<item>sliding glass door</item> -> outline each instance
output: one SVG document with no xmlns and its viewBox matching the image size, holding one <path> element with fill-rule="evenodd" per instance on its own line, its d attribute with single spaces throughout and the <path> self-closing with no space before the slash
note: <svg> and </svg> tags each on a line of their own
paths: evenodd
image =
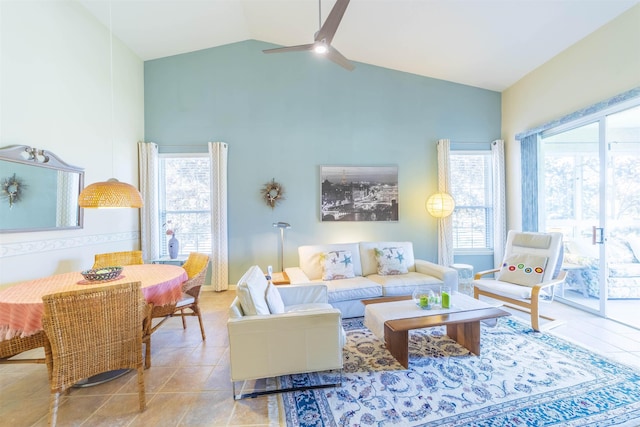
<svg viewBox="0 0 640 427">
<path fill-rule="evenodd" d="M 640 327 L 640 317 L 632 313 L 640 309 L 640 106 L 635 106 L 558 129 L 544 133 L 541 140 L 540 207 L 542 229 L 562 231 L 565 240 L 563 268 L 567 271 L 567 281 L 556 292 L 557 299 L 572 305 Z"/>
</svg>

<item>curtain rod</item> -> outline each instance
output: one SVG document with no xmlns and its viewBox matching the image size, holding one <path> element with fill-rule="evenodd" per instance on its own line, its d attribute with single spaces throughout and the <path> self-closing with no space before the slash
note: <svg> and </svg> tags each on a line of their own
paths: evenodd
<svg viewBox="0 0 640 427">
<path fill-rule="evenodd" d="M 640 87 L 635 88 L 614 96 L 608 99 L 579 110 L 552 121 L 546 123 L 540 126 L 522 132 L 515 135 L 515 140 L 521 140 L 531 135 L 536 134 L 561 125 L 578 119 L 582 117 L 597 113 L 606 109 L 634 98 L 640 96 Z"/>
</svg>

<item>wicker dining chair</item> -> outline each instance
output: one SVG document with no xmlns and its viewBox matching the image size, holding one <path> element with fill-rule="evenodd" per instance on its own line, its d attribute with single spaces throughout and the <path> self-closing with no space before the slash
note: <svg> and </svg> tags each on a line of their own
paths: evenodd
<svg viewBox="0 0 640 427">
<path fill-rule="evenodd" d="M 127 251 L 95 254 L 93 269 L 102 268 L 112 266 L 121 266 L 143 264 L 143 260 L 142 251 L 136 250 L 132 251 Z"/>
<path fill-rule="evenodd" d="M 43 296 L 44 309 L 43 320 L 45 357 L 49 375 L 50 394 L 49 425 L 55 426 L 56 422 L 60 394 L 83 379 L 105 372 L 123 369 L 137 369 L 138 392 L 140 411 L 144 410 L 146 405 L 143 364 L 142 359 L 142 329 L 144 313 L 146 305 L 140 286 L 140 282 L 133 282 L 58 293 Z"/>
<path fill-rule="evenodd" d="M 17 336 L 7 340 L 0 341 L 0 364 L 29 363 L 38 363 L 45 364 L 45 358 L 18 358 L 14 359 L 13 357 L 30 350 L 36 349 L 44 346 L 44 332 L 41 331 L 29 336 L 23 337 Z"/>
<path fill-rule="evenodd" d="M 157 330 L 163 323 L 171 317 L 179 316 L 182 317 L 183 330 L 186 326 L 185 316 L 198 316 L 202 339 L 206 339 L 199 303 L 199 299 L 201 288 L 204 284 L 206 278 L 210 256 L 201 253 L 191 252 L 183 267 L 186 271 L 189 279 L 183 283 L 182 287 L 183 295 L 180 301 L 174 304 L 169 304 L 161 306 L 153 306 L 151 313 L 146 322 L 144 341 L 145 341 L 145 368 L 151 367 L 150 344 L 151 334 Z M 154 325 L 153 319 L 162 319 Z"/>
</svg>

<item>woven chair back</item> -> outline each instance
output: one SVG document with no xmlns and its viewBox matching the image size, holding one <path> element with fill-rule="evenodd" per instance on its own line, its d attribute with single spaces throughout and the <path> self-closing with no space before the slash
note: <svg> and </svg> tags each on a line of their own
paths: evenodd
<svg viewBox="0 0 640 427">
<path fill-rule="evenodd" d="M 43 326 L 47 339 L 45 343 L 45 351 L 50 378 L 51 392 L 63 391 L 82 379 L 104 372 L 122 369 L 137 369 L 142 367 L 142 328 L 146 305 L 140 286 L 140 281 L 52 294 L 43 296 L 44 307 Z"/>
<path fill-rule="evenodd" d="M 187 260 L 183 266 L 187 273 L 189 279 L 193 278 L 207 268 L 209 263 L 209 255 L 195 252 L 191 252 Z"/>
<path fill-rule="evenodd" d="M 200 253 L 192 252 L 189 256 L 183 267 L 187 272 L 189 279 L 184 283 L 182 288 L 185 293 L 197 299 L 199 296 L 201 288 L 205 281 L 210 259 L 208 255 Z"/>
<path fill-rule="evenodd" d="M 93 269 L 114 266 L 121 266 L 143 264 L 143 260 L 142 251 L 137 250 L 135 251 L 128 251 L 105 253 L 95 255 Z"/>
</svg>

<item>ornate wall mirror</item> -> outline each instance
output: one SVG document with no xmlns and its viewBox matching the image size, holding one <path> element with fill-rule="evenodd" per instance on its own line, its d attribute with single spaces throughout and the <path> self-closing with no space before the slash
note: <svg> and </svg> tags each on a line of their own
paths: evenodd
<svg viewBox="0 0 640 427">
<path fill-rule="evenodd" d="M 6 233 L 53 230 L 83 228 L 83 210 L 78 207 L 78 196 L 84 185 L 84 170 L 67 164 L 51 152 L 22 145 L 16 145 L 0 149 L 0 233 Z"/>
</svg>

